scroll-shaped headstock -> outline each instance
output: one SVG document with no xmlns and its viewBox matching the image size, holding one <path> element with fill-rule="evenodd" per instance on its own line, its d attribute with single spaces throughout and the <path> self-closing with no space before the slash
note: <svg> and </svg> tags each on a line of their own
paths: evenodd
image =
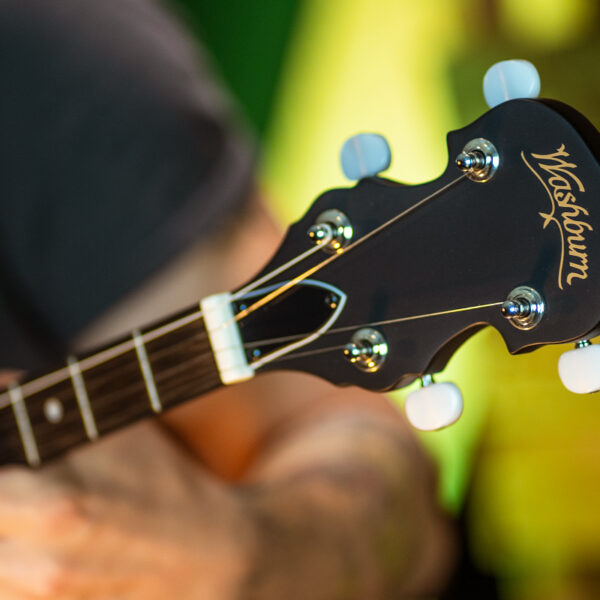
<svg viewBox="0 0 600 600">
<path fill-rule="evenodd" d="M 510 353 L 526 352 L 546 344 L 585 340 L 600 332 L 600 214 L 600 134 L 582 115 L 562 103 L 546 100 L 520 99 L 501 103 L 472 124 L 448 135 L 449 164 L 439 179 L 411 187 L 375 176 L 362 178 L 353 188 L 330 190 L 318 198 L 302 219 L 290 227 L 284 242 L 262 274 L 286 264 L 319 242 L 324 223 L 338 236 L 310 256 L 286 269 L 272 289 L 285 282 L 298 281 L 285 292 L 255 313 L 269 316 L 266 320 L 249 317 L 239 321 L 244 340 L 253 346 L 252 360 L 259 360 L 263 369 L 284 368 L 310 372 L 340 385 L 351 384 L 374 390 L 386 390 L 409 384 L 414 379 L 441 371 L 454 351 L 472 334 L 486 325 L 499 330 Z M 321 328 L 306 344 L 301 342 Z M 292 339 L 295 347 L 286 349 Z"/>
</svg>

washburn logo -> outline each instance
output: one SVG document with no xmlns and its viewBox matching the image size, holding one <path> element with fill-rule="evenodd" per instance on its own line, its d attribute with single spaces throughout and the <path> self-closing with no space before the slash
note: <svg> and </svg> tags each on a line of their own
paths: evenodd
<svg viewBox="0 0 600 600">
<path fill-rule="evenodd" d="M 548 213 L 540 212 L 544 229 L 551 223 L 555 224 L 561 237 L 561 255 L 558 273 L 558 285 L 561 290 L 565 281 L 570 287 L 575 279 L 588 279 L 588 259 L 585 235 L 594 228 L 585 219 L 590 216 L 588 210 L 578 203 L 576 194 L 586 192 L 582 182 L 573 172 L 577 165 L 568 160 L 570 156 L 563 143 L 556 151 L 550 154 L 530 154 L 531 161 L 536 163 L 537 169 L 533 167 L 521 151 L 521 156 L 524 162 L 545 188 L 551 203 L 551 209 Z M 565 254 L 568 255 L 568 271 L 564 277 Z"/>
</svg>

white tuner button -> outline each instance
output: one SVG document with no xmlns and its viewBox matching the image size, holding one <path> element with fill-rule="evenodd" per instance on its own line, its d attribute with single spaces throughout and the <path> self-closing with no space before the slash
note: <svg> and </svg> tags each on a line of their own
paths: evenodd
<svg viewBox="0 0 600 600">
<path fill-rule="evenodd" d="M 363 133 L 352 136 L 343 144 L 340 155 L 340 160 L 343 173 L 349 180 L 359 180 L 363 178 L 375 176 L 389 168 L 391 161 L 391 151 L 387 140 L 382 136 L 378 134 L 368 133 Z"/>
<path fill-rule="evenodd" d="M 527 60 L 506 60 L 494 64 L 486 73 L 483 79 L 483 88 L 485 100 L 490 108 L 509 100 L 520 98 L 536 98 L 540 91 L 540 78 L 536 67 Z"/>
<path fill-rule="evenodd" d="M 462 414 L 463 406 L 462 394 L 457 386 L 452 382 L 433 383 L 425 384 L 424 380 L 424 386 L 418 390 L 411 392 L 407 397 L 405 403 L 405 413 L 411 425 L 420 431 L 434 431 L 451 425 L 457 421 Z"/>
<path fill-rule="evenodd" d="M 586 341 L 578 343 L 576 348 L 566 352 L 559 357 L 558 368 L 560 378 L 563 384 L 569 391 L 580 394 L 590 393 L 600 391 L 600 345 L 593 345 Z"/>
</svg>

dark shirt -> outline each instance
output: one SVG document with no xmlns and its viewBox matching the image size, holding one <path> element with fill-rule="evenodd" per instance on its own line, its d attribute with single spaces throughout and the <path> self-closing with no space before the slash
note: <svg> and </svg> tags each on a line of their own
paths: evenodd
<svg viewBox="0 0 600 600">
<path fill-rule="evenodd" d="M 233 131 L 229 102 L 212 78 L 206 65 L 177 22 L 150 0 L 0 0 L 0 69 L 3 85 L 0 101 L 0 367 L 43 368 L 68 350 L 69 340 L 97 316 L 194 241 L 218 226 L 248 196 L 251 172 L 251 152 Z"/>
</svg>

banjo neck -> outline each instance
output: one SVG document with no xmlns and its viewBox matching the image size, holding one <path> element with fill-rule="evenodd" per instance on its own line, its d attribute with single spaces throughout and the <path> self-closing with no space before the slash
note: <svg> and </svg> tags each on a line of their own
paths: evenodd
<svg viewBox="0 0 600 600">
<path fill-rule="evenodd" d="M 137 330 L 113 344 L 80 357 L 70 356 L 64 365 L 46 374 L 33 375 L 0 393 L 0 464 L 24 464 L 37 467 L 77 446 L 97 440 L 108 433 L 145 418 L 158 414 L 183 402 L 202 395 L 222 385 L 200 309 L 196 307 L 144 330 Z"/>
</svg>

